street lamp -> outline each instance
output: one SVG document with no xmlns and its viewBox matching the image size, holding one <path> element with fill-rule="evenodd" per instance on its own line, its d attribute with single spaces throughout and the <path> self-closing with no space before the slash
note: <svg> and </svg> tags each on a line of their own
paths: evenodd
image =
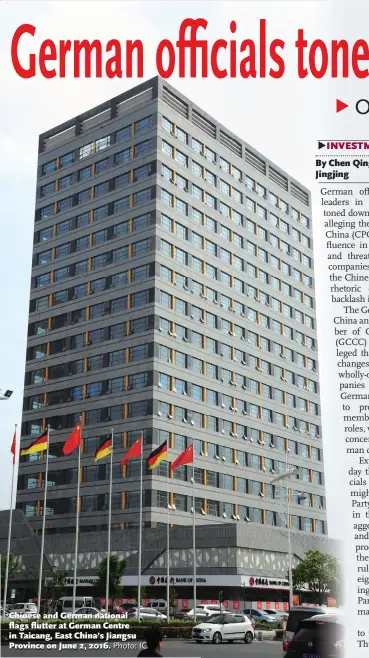
<svg viewBox="0 0 369 658">
<path fill-rule="evenodd" d="M 279 514 L 282 519 L 286 524 L 287 528 L 288 540 L 288 551 L 289 573 L 289 609 L 291 609 L 293 605 L 293 593 L 292 570 L 292 560 L 291 539 L 290 516 L 290 500 L 288 488 L 289 482 L 289 478 L 293 476 L 298 474 L 300 468 L 296 467 L 288 470 L 287 457 L 287 451 L 286 453 L 285 472 L 277 476 L 270 481 L 271 485 L 277 484 L 285 480 L 287 493 L 286 498 L 287 510 L 287 516 L 286 520 L 280 512 Z"/>
<path fill-rule="evenodd" d="M 9 399 L 12 395 L 13 391 L 6 389 L 0 389 L 0 401 L 4 401 Z"/>
</svg>

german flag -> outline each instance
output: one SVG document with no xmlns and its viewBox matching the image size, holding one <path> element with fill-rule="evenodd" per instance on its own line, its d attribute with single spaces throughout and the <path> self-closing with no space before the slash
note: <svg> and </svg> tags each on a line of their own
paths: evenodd
<svg viewBox="0 0 369 658">
<path fill-rule="evenodd" d="M 28 448 L 22 450 L 21 453 L 22 456 L 26 455 L 31 454 L 37 453 L 42 451 L 47 450 L 48 444 L 48 431 L 46 430 L 42 435 L 31 444 L 30 444 Z"/>
<path fill-rule="evenodd" d="M 147 461 L 149 469 L 151 470 L 157 467 L 162 461 L 167 459 L 168 455 L 168 445 L 166 440 L 165 442 L 152 452 L 149 454 Z"/>
<path fill-rule="evenodd" d="M 112 451 L 112 441 L 111 436 L 109 439 L 105 440 L 97 450 L 96 449 L 95 456 L 95 461 L 97 461 L 105 457 L 110 455 Z"/>
</svg>

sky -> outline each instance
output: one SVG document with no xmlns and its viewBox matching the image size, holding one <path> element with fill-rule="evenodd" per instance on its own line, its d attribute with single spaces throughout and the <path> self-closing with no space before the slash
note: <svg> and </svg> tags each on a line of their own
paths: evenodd
<svg viewBox="0 0 369 658">
<path fill-rule="evenodd" d="M 317 139 L 324 137 L 323 132 L 337 128 L 340 137 L 351 129 L 332 112 L 336 96 L 342 94 L 342 81 L 297 79 L 294 44 L 298 28 L 303 27 L 310 38 L 329 36 L 335 26 L 337 37 L 347 30 L 360 36 L 360 23 L 351 25 L 340 2 L 279 0 L 244 2 L 141 1 L 137 2 L 34 2 L 1 3 L 0 58 L 2 101 L 0 107 L 0 187 L 1 209 L 0 234 L 0 300 L 2 315 L 0 326 L 0 387 L 15 390 L 11 401 L 0 403 L 0 507 L 9 508 L 11 468 L 10 444 L 15 422 L 20 428 L 21 418 L 33 231 L 38 134 L 134 86 L 141 80 L 44 79 L 40 76 L 29 80 L 20 79 L 13 69 L 10 56 L 11 38 L 21 23 L 32 23 L 36 28 L 35 38 L 24 39 L 21 60 L 45 38 L 68 39 L 141 39 L 145 47 L 144 80 L 156 75 L 154 50 L 161 39 L 168 38 L 175 42 L 181 21 L 188 16 L 205 18 L 210 22 L 206 33 L 210 41 L 220 37 L 229 38 L 229 22 L 235 20 L 237 25 L 236 39 L 252 38 L 258 41 L 259 18 L 267 18 L 268 39 L 280 38 L 286 41 L 285 51 L 286 73 L 281 80 L 264 79 L 200 80 L 171 78 L 169 82 L 201 107 L 308 187 L 314 187 L 314 156 Z M 326 294 L 318 287 L 319 340 L 322 346 L 323 364 L 321 385 L 323 404 L 323 432 L 328 435 L 326 447 L 332 439 L 335 400 L 330 395 L 331 383 L 327 374 L 333 363 L 325 320 Z M 333 513 L 339 490 L 337 473 L 328 459 L 326 470 L 331 531 L 334 536 L 340 535 L 339 518 Z M 316 277 L 319 282 L 323 251 L 320 228 L 314 219 L 314 233 L 316 245 Z M 356 94 L 355 86 L 349 88 L 346 82 L 345 94 Z"/>
</svg>

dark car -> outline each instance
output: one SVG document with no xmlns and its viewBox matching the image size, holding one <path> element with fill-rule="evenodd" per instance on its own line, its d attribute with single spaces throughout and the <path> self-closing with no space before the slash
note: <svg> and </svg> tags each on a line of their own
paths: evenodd
<svg viewBox="0 0 369 658">
<path fill-rule="evenodd" d="M 283 637 L 283 647 L 284 657 L 289 644 L 292 640 L 297 629 L 301 621 L 308 619 L 319 614 L 338 614 L 338 608 L 329 608 L 326 606 L 314 606 L 302 605 L 300 606 L 295 606 L 291 607 Z"/>
<path fill-rule="evenodd" d="M 292 640 L 287 647 L 286 658 L 332 658 L 342 656 L 344 631 L 343 619 L 335 615 L 316 615 L 300 622 Z"/>
<path fill-rule="evenodd" d="M 183 609 L 183 608 L 174 613 L 173 618 L 176 619 L 182 619 L 186 618 L 186 614 L 188 613 L 188 609 Z"/>
</svg>

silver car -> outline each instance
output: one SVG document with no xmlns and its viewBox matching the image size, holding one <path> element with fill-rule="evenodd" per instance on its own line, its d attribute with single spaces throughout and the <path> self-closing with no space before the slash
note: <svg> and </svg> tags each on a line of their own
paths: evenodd
<svg viewBox="0 0 369 658">
<path fill-rule="evenodd" d="M 146 608 L 142 607 L 140 610 L 140 619 L 148 619 L 156 621 L 164 621 L 167 617 L 166 615 L 153 608 L 146 607 Z M 128 611 L 128 619 L 138 619 L 138 607 Z"/>
</svg>

